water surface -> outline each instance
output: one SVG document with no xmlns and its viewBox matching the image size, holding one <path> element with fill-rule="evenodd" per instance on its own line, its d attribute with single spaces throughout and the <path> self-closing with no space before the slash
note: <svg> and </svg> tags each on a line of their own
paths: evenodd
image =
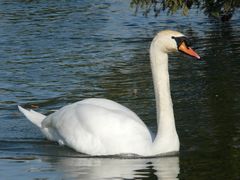
<svg viewBox="0 0 240 180">
<path fill-rule="evenodd" d="M 222 23 L 203 15 L 200 11 L 194 10 L 185 18 L 179 14 L 168 16 L 164 13 L 156 18 L 152 16 L 144 17 L 140 14 L 134 17 L 134 10 L 129 8 L 129 2 L 113 1 L 104 2 L 92 1 L 8 1 L 2 0 L 0 4 L 0 108 L 0 173 L 2 178 L 7 179 L 66 179 L 177 179 L 239 179 L 240 160 L 240 96 L 239 91 L 240 63 L 239 58 L 240 52 L 239 37 L 240 25 L 238 11 L 230 22 Z M 202 57 L 200 62 L 179 54 L 170 55 L 170 66 L 171 86 L 177 129 L 181 144 L 180 156 L 160 158 L 140 159 L 92 158 L 86 157 L 66 147 L 59 146 L 44 139 L 39 130 L 22 116 L 16 109 L 19 104 L 25 107 L 38 107 L 37 111 L 47 114 L 67 104 L 90 97 L 102 97 L 109 98 L 123 104 L 137 113 L 144 121 L 152 132 L 156 133 L 155 106 L 152 81 L 149 63 L 148 50 L 152 38 L 159 30 L 174 29 L 182 32 L 193 40 L 193 46 Z"/>
</svg>

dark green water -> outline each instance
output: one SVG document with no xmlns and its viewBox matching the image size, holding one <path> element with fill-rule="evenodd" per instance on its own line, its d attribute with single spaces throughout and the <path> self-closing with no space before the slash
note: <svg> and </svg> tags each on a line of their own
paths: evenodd
<svg viewBox="0 0 240 180">
<path fill-rule="evenodd" d="M 0 179 L 138 179 L 230 179 L 240 179 L 240 79 L 240 63 L 239 59 L 240 51 L 240 22 L 239 10 L 230 22 L 222 23 L 205 16 L 200 12 L 192 10 L 188 17 L 183 17 L 179 14 L 168 16 L 164 14 L 156 18 L 152 16 L 146 18 L 139 14 L 134 17 L 134 10 L 129 8 L 129 2 L 115 1 L 106 2 L 102 1 L 22 1 L 18 0 L 12 1 L 2 0 L 0 4 L 0 173 Z M 152 38 L 156 32 L 166 29 L 174 29 L 184 33 L 193 40 L 193 45 L 202 58 L 200 62 L 182 55 L 176 54 L 170 56 L 170 67 L 171 85 L 177 129 L 181 144 L 180 156 L 162 158 L 140 159 L 89 158 L 65 147 L 46 141 L 39 131 L 19 113 L 16 106 L 20 104 L 26 107 L 33 105 L 40 106 L 35 110 L 47 114 L 67 104 L 90 97 L 103 97 L 112 99 L 125 105 L 137 113 L 154 133 L 156 131 L 154 95 L 148 56 L 148 49 Z"/>
</svg>

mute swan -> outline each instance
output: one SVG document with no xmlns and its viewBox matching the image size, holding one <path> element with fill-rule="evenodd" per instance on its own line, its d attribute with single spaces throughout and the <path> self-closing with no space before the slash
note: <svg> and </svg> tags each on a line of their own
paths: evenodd
<svg viewBox="0 0 240 180">
<path fill-rule="evenodd" d="M 56 141 L 61 145 L 65 145 L 70 147 L 79 152 L 91 155 L 105 155 L 128 154 L 134 154 L 142 156 L 152 156 L 177 152 L 179 151 L 179 139 L 176 131 L 175 124 L 172 101 L 170 93 L 170 89 L 168 67 L 168 53 L 172 52 L 179 51 L 196 58 L 200 60 L 200 56 L 190 48 L 187 38 L 183 34 L 176 31 L 166 30 L 158 33 L 151 43 L 150 50 L 150 56 L 154 87 L 156 100 L 157 120 L 157 132 L 156 139 L 152 140 L 149 130 L 144 123 L 134 112 L 118 103 L 107 99 L 93 98 L 83 100 L 66 106 L 47 116 L 41 114 L 32 110 L 27 110 L 18 105 L 19 110 L 34 124 L 39 127 L 42 132 L 49 140 Z"/>
</svg>

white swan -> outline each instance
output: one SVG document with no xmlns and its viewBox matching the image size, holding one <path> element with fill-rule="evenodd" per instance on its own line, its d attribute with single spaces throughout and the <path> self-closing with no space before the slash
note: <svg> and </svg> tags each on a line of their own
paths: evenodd
<svg viewBox="0 0 240 180">
<path fill-rule="evenodd" d="M 151 43 L 150 52 L 151 65 L 156 99 L 157 119 L 157 133 L 156 138 L 152 140 L 149 130 L 141 119 L 133 112 L 127 108 L 111 100 L 94 98 L 83 100 L 64 107 L 48 116 L 45 116 L 32 110 L 29 111 L 19 106 L 19 110 L 34 124 L 40 128 L 42 132 L 49 140 L 56 141 L 60 144 L 69 146 L 79 152 L 91 155 L 100 155 L 131 154 L 135 154 L 143 156 L 151 156 L 177 152 L 179 151 L 179 139 L 176 130 L 172 102 L 170 92 L 169 76 L 168 69 L 168 53 L 178 51 L 183 52 L 198 59 L 200 59 L 197 53 L 190 48 L 186 37 L 182 34 L 178 32 L 169 30 L 165 30 L 158 33 Z"/>
</svg>

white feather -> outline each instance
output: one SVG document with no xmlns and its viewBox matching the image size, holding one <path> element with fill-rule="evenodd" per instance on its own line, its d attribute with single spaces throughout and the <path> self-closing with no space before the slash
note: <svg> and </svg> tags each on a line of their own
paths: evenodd
<svg viewBox="0 0 240 180">
<path fill-rule="evenodd" d="M 35 111 L 31 110 L 30 111 L 25 109 L 20 106 L 18 106 L 19 111 L 23 113 L 31 122 L 40 128 L 41 128 L 41 123 L 46 116 L 42 114 Z"/>
</svg>

